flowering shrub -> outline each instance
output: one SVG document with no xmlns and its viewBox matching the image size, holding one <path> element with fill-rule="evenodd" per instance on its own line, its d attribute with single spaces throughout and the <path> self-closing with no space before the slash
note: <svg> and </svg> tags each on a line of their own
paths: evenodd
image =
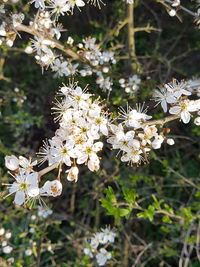
<svg viewBox="0 0 200 267">
<path fill-rule="evenodd" d="M 110 3 L 99 0 L 32 0 L 25 4 L 20 1 L 0 1 L 0 76 L 3 86 L 1 102 L 2 106 L 2 119 L 0 150 L 2 154 L 1 168 L 2 178 L 2 201 L 0 230 L 2 265 L 10 264 L 16 266 L 58 266 L 58 259 L 63 258 L 59 266 L 105 266 L 155 266 L 159 265 L 182 266 L 196 265 L 200 259 L 199 253 L 199 209 L 198 205 L 199 191 L 198 177 L 199 173 L 198 139 L 200 134 L 200 83 L 198 70 L 180 61 L 190 56 L 195 63 L 198 49 L 199 1 L 190 3 L 178 0 L 152 0 L 150 4 L 145 1 L 114 1 Z M 192 28 L 194 33 L 185 41 L 185 32 L 189 32 L 187 27 L 177 38 L 176 28 L 182 25 Z M 186 51 L 181 48 L 174 51 L 179 42 L 184 42 Z M 162 27 L 162 18 L 169 28 Z M 177 26 L 171 30 L 172 19 Z M 156 230 L 156 238 L 150 234 Z M 28 217 L 25 223 L 23 216 Z M 89 24 L 92 30 L 87 29 Z"/>
</svg>

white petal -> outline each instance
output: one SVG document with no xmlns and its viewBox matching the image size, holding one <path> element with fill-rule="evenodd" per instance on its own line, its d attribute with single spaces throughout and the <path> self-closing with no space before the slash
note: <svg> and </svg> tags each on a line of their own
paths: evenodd
<svg viewBox="0 0 200 267">
<path fill-rule="evenodd" d="M 28 175 L 27 174 L 26 180 L 27 184 L 32 185 L 33 185 L 37 186 L 38 182 L 38 174 L 39 173 L 36 172 L 32 173 Z"/>
<path fill-rule="evenodd" d="M 76 5 L 81 7 L 85 5 L 85 3 L 81 0 L 76 0 Z"/>
<path fill-rule="evenodd" d="M 28 188 L 27 192 L 28 196 L 33 197 L 34 197 L 38 196 L 40 191 L 38 187 L 31 187 L 29 188 Z"/>
<path fill-rule="evenodd" d="M 78 157 L 77 162 L 78 164 L 82 164 L 87 161 L 88 157 L 88 155 L 87 154 L 83 154 L 85 155 L 80 155 L 82 156 Z"/>
<path fill-rule="evenodd" d="M 181 108 L 178 106 L 173 106 L 175 107 L 171 107 L 169 111 L 170 114 L 179 114 L 181 112 Z"/>
<path fill-rule="evenodd" d="M 100 130 L 102 133 L 103 134 L 107 136 L 108 134 L 108 130 L 106 125 L 105 124 L 101 124 L 103 125 L 100 125 Z"/>
<path fill-rule="evenodd" d="M 186 111 L 182 112 L 181 113 L 181 117 L 182 121 L 186 124 L 189 123 L 190 119 L 190 113 Z"/>
<path fill-rule="evenodd" d="M 14 202 L 18 205 L 22 205 L 24 203 L 25 199 L 25 193 L 22 191 L 17 191 L 15 195 L 15 197 Z"/>
<path fill-rule="evenodd" d="M 19 186 L 18 183 L 14 182 L 10 188 L 9 187 L 9 192 L 12 193 L 13 193 L 19 190 Z"/>
<path fill-rule="evenodd" d="M 161 100 L 161 105 L 163 109 L 164 112 L 167 112 L 167 103 L 164 99 L 162 102 Z"/>
</svg>

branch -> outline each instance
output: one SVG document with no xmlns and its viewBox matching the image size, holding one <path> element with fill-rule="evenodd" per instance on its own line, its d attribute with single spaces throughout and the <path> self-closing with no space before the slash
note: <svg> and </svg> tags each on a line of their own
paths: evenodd
<svg viewBox="0 0 200 267">
<path fill-rule="evenodd" d="M 54 164 L 45 168 L 38 172 L 38 176 L 40 180 L 40 177 L 51 171 L 56 168 L 58 168 L 60 163 L 54 163 Z"/>
<path fill-rule="evenodd" d="M 136 56 L 135 45 L 135 40 L 134 23 L 134 4 L 128 4 L 127 7 L 127 12 L 128 26 L 127 24 L 128 30 L 128 46 L 130 61 L 131 67 L 134 72 L 137 68 Z"/>
<path fill-rule="evenodd" d="M 149 31 L 157 31 L 161 32 L 163 30 L 158 28 L 157 28 L 149 26 L 147 27 L 138 27 L 133 29 L 134 33 L 137 32 L 144 31 L 148 32 Z"/>
<path fill-rule="evenodd" d="M 114 28 L 109 31 L 108 32 L 100 43 L 99 45 L 101 46 L 103 44 L 111 38 L 117 33 L 128 23 L 128 19 L 127 18 L 123 21 L 119 21 L 119 22 Z"/>
<path fill-rule="evenodd" d="M 83 61 L 79 55 L 70 48 L 68 47 L 66 47 L 59 42 L 54 39 L 48 35 L 46 33 L 46 38 L 54 43 L 54 46 L 58 49 L 62 51 L 68 55 L 74 60 L 79 60 Z M 44 38 L 44 35 L 39 32 L 31 27 L 21 24 L 14 28 L 18 31 L 22 31 L 30 34 L 39 38 Z"/>
<path fill-rule="evenodd" d="M 166 123 L 177 119 L 180 118 L 180 114 L 176 115 L 172 115 L 161 119 L 155 120 L 147 121 L 142 124 L 142 127 L 148 125 L 164 125 Z"/>
</svg>

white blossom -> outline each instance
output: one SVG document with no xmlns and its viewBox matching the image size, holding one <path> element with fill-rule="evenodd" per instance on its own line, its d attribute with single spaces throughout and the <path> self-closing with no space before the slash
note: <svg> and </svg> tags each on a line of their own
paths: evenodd
<svg viewBox="0 0 200 267">
<path fill-rule="evenodd" d="M 22 171 L 20 171 L 20 174 L 15 176 L 14 175 L 15 181 L 12 185 L 8 185 L 10 186 L 9 190 L 10 194 L 15 194 L 14 202 L 18 205 L 21 205 L 26 202 L 25 201 L 31 199 L 29 198 L 34 198 L 38 196 L 39 195 L 38 180 L 38 174 L 39 173 L 35 172 L 28 174 L 26 174 Z"/>
<path fill-rule="evenodd" d="M 52 196 L 55 197 L 61 195 L 62 191 L 62 184 L 59 180 L 56 180 L 52 181 L 46 181 L 42 188 L 41 187 L 41 191 L 42 195 Z"/>
<path fill-rule="evenodd" d="M 112 257 L 111 253 L 106 250 L 105 248 L 101 248 L 100 251 L 96 256 L 97 262 L 99 266 L 104 266 L 106 264 L 107 260 L 111 259 Z"/>
</svg>

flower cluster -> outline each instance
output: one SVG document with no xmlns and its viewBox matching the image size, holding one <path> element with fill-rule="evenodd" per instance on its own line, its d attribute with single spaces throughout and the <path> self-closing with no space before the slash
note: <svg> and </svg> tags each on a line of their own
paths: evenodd
<svg viewBox="0 0 200 267">
<path fill-rule="evenodd" d="M 31 159 L 27 159 L 21 156 L 18 158 L 13 155 L 11 156 L 5 156 L 5 166 L 11 171 L 15 173 L 12 175 L 15 180 L 13 184 L 6 184 L 9 188 L 9 195 L 15 194 L 14 201 L 16 205 L 20 205 L 25 204 L 29 202 L 32 204 L 37 198 L 40 204 L 42 204 L 41 196 L 52 196 L 54 197 L 60 195 L 62 191 L 62 186 L 61 182 L 57 179 L 53 181 L 46 181 L 44 185 L 39 189 L 39 173 L 34 171 L 33 167 L 37 165 L 37 161 L 31 162 Z"/>
<path fill-rule="evenodd" d="M 138 165 L 142 162 L 148 162 L 148 153 L 153 149 L 159 149 L 164 141 L 169 145 L 174 145 L 174 140 L 165 134 L 171 131 L 165 131 L 160 120 L 151 121 L 152 116 L 146 114 L 147 110 L 144 110 L 143 106 L 138 105 L 135 109 L 128 107 L 126 112 L 122 107 L 119 118 L 123 121 L 119 124 L 111 122 L 112 115 L 105 111 L 103 104 L 98 100 L 93 100 L 91 94 L 87 92 L 87 88 L 83 89 L 76 83 L 70 83 L 69 85 L 61 87 L 59 93 L 59 101 L 57 98 L 54 109 L 55 120 L 59 122 L 59 127 L 52 138 L 45 142 L 39 153 L 41 164 L 47 161 L 49 166 L 45 172 L 42 169 L 39 173 L 33 170 L 39 162 L 22 157 L 10 156 L 5 156 L 5 164 L 8 169 L 14 173 L 12 175 L 16 181 L 11 185 L 8 184 L 9 188 L 9 195 L 15 194 L 14 202 L 18 205 L 26 204 L 28 202 L 34 203 L 37 198 L 41 206 L 43 201 L 41 197 L 46 196 L 56 197 L 61 195 L 63 186 L 60 178 L 63 167 L 67 168 L 67 180 L 77 182 L 79 171 L 78 165 L 85 164 L 91 172 L 98 171 L 100 167 L 100 160 L 99 153 L 103 148 L 102 137 L 107 138 L 107 142 L 111 144 L 112 149 L 119 150 L 121 161 Z M 169 110 L 169 113 L 173 115 L 166 118 L 165 122 L 180 118 L 185 123 L 189 122 L 193 112 L 198 114 L 194 121 L 195 125 L 200 125 L 200 99 L 190 100 L 187 97 L 198 92 L 199 82 L 179 82 L 173 79 L 172 83 L 166 84 L 154 93 L 155 100 L 159 102 L 165 112 Z M 41 188 L 39 185 L 41 176 L 58 167 L 58 176 L 52 181 L 46 181 Z M 43 217 L 48 216 L 48 212 Z"/>
<path fill-rule="evenodd" d="M 172 106 L 169 109 L 169 113 L 175 115 L 180 115 L 181 120 L 185 123 L 189 123 L 191 116 L 190 112 L 199 112 L 200 108 L 200 99 L 194 100 L 189 100 L 188 97 L 192 94 L 191 91 L 194 91 L 196 88 L 195 84 L 189 83 L 183 81 L 179 82 L 177 80 L 173 79 L 174 80 L 170 83 L 166 84 L 158 90 L 154 90 L 154 97 L 156 102 L 161 103 L 164 112 L 168 112 L 168 105 Z"/>
<path fill-rule="evenodd" d="M 110 139 L 109 137 L 107 141 L 111 144 L 113 149 L 119 149 L 119 152 L 121 152 L 121 162 L 128 162 L 132 165 L 133 164 L 139 164 L 143 161 L 147 161 L 147 153 L 152 149 L 159 149 L 164 140 L 164 138 L 158 131 L 157 127 L 154 125 L 149 126 L 144 123 L 152 117 L 146 114 L 141 108 L 136 109 L 132 109 L 128 108 L 128 112 L 122 111 L 122 116 L 123 122 L 118 125 L 111 124 L 110 127 L 112 133 Z"/>
<path fill-rule="evenodd" d="M 96 257 L 97 263 L 100 266 L 104 266 L 108 260 L 109 260 L 112 258 L 112 254 L 106 249 L 108 245 L 113 244 L 115 240 L 116 234 L 114 231 L 110 230 L 110 228 L 104 228 L 106 229 L 101 229 L 101 231 L 94 234 L 90 241 L 84 249 L 84 254 L 92 258 Z"/>
<path fill-rule="evenodd" d="M 136 74 L 128 78 L 128 81 L 127 81 L 123 78 L 122 77 L 119 81 L 119 85 L 120 83 L 121 88 L 124 88 L 125 92 L 130 94 L 134 94 L 138 91 L 140 83 L 141 83 L 141 79 Z"/>
<path fill-rule="evenodd" d="M 112 87 L 112 82 L 109 76 L 108 77 L 104 77 L 103 73 L 108 73 L 110 64 L 114 64 L 117 62 L 114 58 L 114 52 L 110 51 L 102 51 L 96 42 L 96 38 L 85 38 L 81 44 L 80 42 L 76 48 L 77 52 L 73 52 L 69 56 L 66 49 L 67 58 L 62 55 L 57 55 L 56 49 L 63 51 L 65 50 L 64 46 L 57 42 L 61 37 L 61 34 L 64 30 L 61 23 L 58 22 L 59 15 L 72 14 L 75 6 L 79 8 L 85 5 L 84 0 L 53 0 L 49 1 L 41 0 L 33 0 L 29 2 L 34 4 L 38 11 L 33 20 L 29 20 L 29 26 L 24 26 L 22 23 L 24 19 L 24 14 L 20 13 L 17 14 L 13 13 L 9 18 L 9 16 L 4 20 L 0 26 L 0 45 L 4 43 L 9 47 L 13 46 L 14 40 L 16 39 L 18 31 L 24 31 L 31 34 L 35 37 L 31 39 L 31 46 L 30 44 L 25 48 L 25 52 L 28 54 L 36 53 L 35 58 L 37 63 L 44 69 L 50 69 L 55 73 L 55 77 L 60 76 L 60 77 L 73 75 L 78 72 L 83 76 L 95 74 L 97 75 L 97 83 L 102 90 L 107 91 L 111 91 Z M 74 42 L 72 37 L 69 35 L 66 44 L 71 48 Z M 101 1 L 95 0 L 88 0 L 87 3 L 100 6 Z M 0 11 L 4 16 L 7 13 L 5 5 L 0 5 Z M 77 69 L 80 64 L 76 62 L 72 64 L 72 60 L 78 60 L 83 62 L 82 66 L 79 70 Z"/>
<path fill-rule="evenodd" d="M 110 51 L 101 51 L 101 50 L 98 44 L 96 44 L 96 38 L 93 38 L 89 37 L 85 39 L 84 38 L 83 43 L 79 43 L 78 46 L 79 48 L 78 53 L 81 57 L 85 59 L 85 61 L 89 63 L 89 65 L 86 64 L 83 69 L 82 68 L 79 72 L 83 77 L 94 74 L 92 73 L 95 73 L 97 77 L 96 82 L 103 91 L 110 91 L 112 90 L 112 86 L 113 84 L 111 79 L 110 76 L 105 77 L 104 74 L 106 73 L 108 74 L 110 70 L 110 65 L 112 64 L 116 64 L 116 61 L 114 57 L 114 52 Z"/>
<path fill-rule="evenodd" d="M 79 171 L 77 165 L 82 164 L 86 164 L 91 171 L 97 171 L 100 166 L 100 160 L 97 154 L 103 148 L 103 144 L 100 140 L 101 136 L 108 136 L 108 115 L 103 110 L 98 100 L 92 101 L 90 94 L 83 90 L 76 83 L 72 85 L 61 87 L 60 91 L 64 98 L 63 97 L 60 103 L 58 100 L 54 109 L 60 126 L 56 132 L 54 137 L 47 142 L 40 154 L 42 162 L 47 160 L 50 166 L 56 163 L 60 165 L 64 164 L 69 167 L 67 179 L 70 181 L 77 181 Z"/>
</svg>

